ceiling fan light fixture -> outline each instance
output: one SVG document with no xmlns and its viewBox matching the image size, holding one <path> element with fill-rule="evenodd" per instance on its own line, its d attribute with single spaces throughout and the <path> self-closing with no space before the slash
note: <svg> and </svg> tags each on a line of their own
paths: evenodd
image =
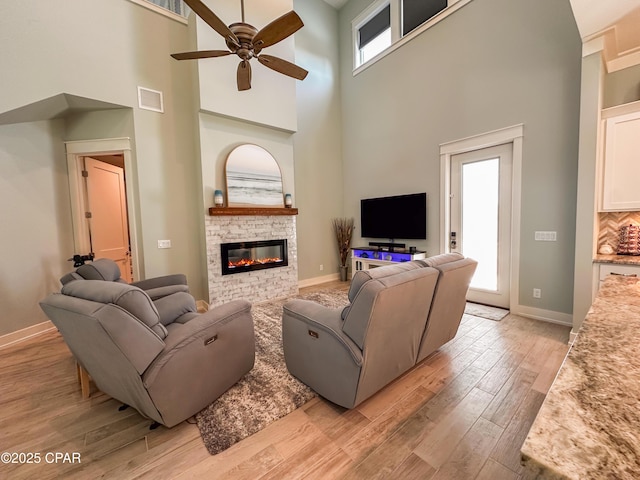
<svg viewBox="0 0 640 480">
<path fill-rule="evenodd" d="M 302 81 L 308 73 L 305 69 L 278 57 L 267 55 L 260 55 L 262 50 L 283 40 L 298 31 L 304 24 L 295 11 L 291 11 L 274 20 L 260 30 L 244 22 L 244 1 L 241 0 L 242 16 L 242 21 L 227 26 L 200 0 L 183 0 L 187 5 L 214 30 L 224 38 L 229 51 L 219 50 L 211 50 L 179 53 L 170 55 L 175 59 L 180 60 L 210 58 L 235 54 L 241 59 L 237 72 L 237 85 L 239 91 L 251 89 L 251 68 L 249 60 L 255 57 L 260 63 L 277 72 Z"/>
</svg>

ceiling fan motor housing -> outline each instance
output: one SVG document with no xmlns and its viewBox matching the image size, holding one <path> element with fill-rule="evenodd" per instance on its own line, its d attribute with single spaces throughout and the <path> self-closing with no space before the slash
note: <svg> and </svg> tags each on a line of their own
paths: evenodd
<svg viewBox="0 0 640 480">
<path fill-rule="evenodd" d="M 230 50 L 235 53 L 244 60 L 248 60 L 254 56 L 254 46 L 252 41 L 258 31 L 256 28 L 251 25 L 246 23 L 239 22 L 229 25 L 229 29 L 233 32 L 239 41 L 240 47 L 239 47 L 229 38 L 226 39 L 226 44 Z"/>
</svg>

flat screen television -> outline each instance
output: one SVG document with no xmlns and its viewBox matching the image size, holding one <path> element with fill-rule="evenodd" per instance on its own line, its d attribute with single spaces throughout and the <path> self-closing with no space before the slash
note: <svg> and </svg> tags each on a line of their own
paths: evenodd
<svg viewBox="0 0 640 480">
<path fill-rule="evenodd" d="M 386 197 L 361 199 L 361 236 L 365 238 L 406 239 L 426 239 L 426 193 L 419 193 Z"/>
</svg>

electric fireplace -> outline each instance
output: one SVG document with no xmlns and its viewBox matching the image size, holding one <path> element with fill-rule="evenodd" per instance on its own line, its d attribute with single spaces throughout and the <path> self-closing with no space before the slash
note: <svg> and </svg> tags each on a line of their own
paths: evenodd
<svg viewBox="0 0 640 480">
<path fill-rule="evenodd" d="M 287 242 L 287 239 L 273 240 L 230 243 L 221 243 L 222 275 L 227 275 L 265 269 L 283 267 L 288 265 Z"/>
</svg>

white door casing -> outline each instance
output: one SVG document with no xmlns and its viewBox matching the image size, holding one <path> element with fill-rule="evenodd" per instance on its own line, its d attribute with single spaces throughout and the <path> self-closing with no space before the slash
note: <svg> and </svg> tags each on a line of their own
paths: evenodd
<svg viewBox="0 0 640 480">
<path fill-rule="evenodd" d="M 512 186 L 511 209 L 511 240 L 510 257 L 509 308 L 514 314 L 516 310 L 521 311 L 518 300 L 519 282 L 520 236 L 521 183 L 524 125 L 521 124 L 446 143 L 440 145 L 441 173 L 440 231 L 440 253 L 449 252 L 450 212 L 451 159 L 453 155 L 507 143 L 512 143 L 512 169 L 511 182 Z"/>
<path fill-rule="evenodd" d="M 75 253 L 88 253 L 90 249 L 89 233 L 86 224 L 85 212 L 87 211 L 87 203 L 83 188 L 84 179 L 82 175 L 83 157 L 88 156 L 94 156 L 122 154 L 124 158 L 124 168 L 126 172 L 134 172 L 129 138 L 113 138 L 94 140 L 65 142 L 67 157 L 67 167 L 68 171 Z M 126 188 L 126 202 L 130 247 L 130 260 L 133 279 L 139 279 L 143 278 L 139 248 L 137 221 L 137 202 L 132 188 Z M 132 174 L 128 173 L 127 182 L 132 183 Z"/>
</svg>

